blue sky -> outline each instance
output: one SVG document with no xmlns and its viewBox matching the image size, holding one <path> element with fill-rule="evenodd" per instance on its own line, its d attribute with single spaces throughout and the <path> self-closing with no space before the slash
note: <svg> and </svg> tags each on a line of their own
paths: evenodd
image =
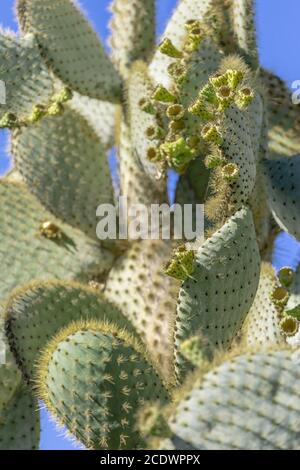
<svg viewBox="0 0 300 470">
<path fill-rule="evenodd" d="M 261 64 L 283 78 L 289 85 L 295 80 L 300 80 L 300 64 L 298 47 L 300 11 L 300 0 L 257 0 L 257 27 Z M 81 4 L 103 41 L 106 41 L 108 34 L 108 23 L 110 16 L 108 9 L 111 0 L 81 0 Z M 273 264 L 278 268 L 285 264 L 295 265 L 296 259 L 300 260 L 300 249 L 299 244 L 286 234 L 282 234 L 277 241 L 276 254 Z M 74 445 L 61 436 L 62 432 L 57 432 L 54 425 L 49 420 L 46 413 L 42 411 L 42 434 L 41 449 L 74 449 Z M 164 26 L 170 13 L 176 4 L 178 0 L 157 0 L 158 7 L 157 30 L 159 35 L 163 32 Z M 0 25 L 13 29 L 17 29 L 13 11 L 14 0 L 1 0 L 0 19 Z M 7 133 L 0 130 L 0 174 L 9 168 L 9 158 L 6 151 L 7 145 Z"/>
</svg>

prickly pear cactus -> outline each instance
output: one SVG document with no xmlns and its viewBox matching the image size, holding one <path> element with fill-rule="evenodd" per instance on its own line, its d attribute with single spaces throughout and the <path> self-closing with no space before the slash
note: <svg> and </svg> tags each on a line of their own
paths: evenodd
<svg viewBox="0 0 300 470">
<path fill-rule="evenodd" d="M 300 174 L 299 107 L 291 105 L 287 88 L 280 79 L 258 66 L 253 0 L 180 0 L 159 43 L 155 45 L 155 0 L 113 0 L 109 56 L 75 0 L 17 0 L 16 6 L 20 35 L 0 31 L 0 79 L 6 84 L 6 104 L 0 106 L 0 127 L 10 129 L 13 170 L 0 180 L 0 347 L 0 449 L 39 449 L 38 400 L 44 403 L 58 424 L 87 449 L 299 449 L 300 413 L 298 396 L 300 344 L 300 273 L 287 266 L 276 273 L 269 262 L 275 236 L 282 229 L 300 240 L 299 178 Z M 175 200 L 178 209 L 192 203 L 195 219 L 195 204 L 204 204 L 204 236 L 192 240 L 171 230 L 167 238 L 144 240 L 143 226 L 103 241 L 98 235 L 98 207 L 113 208 L 118 216 L 117 228 L 123 227 L 121 209 L 126 198 L 129 222 L 135 221 L 134 204 L 140 212 L 154 204 L 168 204 L 167 179 L 170 170 L 179 174 Z M 107 154 L 114 144 L 118 152 L 118 184 L 113 184 Z"/>
</svg>

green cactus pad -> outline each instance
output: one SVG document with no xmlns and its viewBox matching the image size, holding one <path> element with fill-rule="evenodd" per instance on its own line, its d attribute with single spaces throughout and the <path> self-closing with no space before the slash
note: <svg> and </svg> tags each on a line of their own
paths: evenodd
<svg viewBox="0 0 300 470">
<path fill-rule="evenodd" d="M 299 448 L 300 442 L 300 428 L 299 405 L 297 398 L 300 383 L 299 358 L 299 352 L 293 353 L 288 350 L 242 355 L 225 362 L 198 379 L 196 373 L 188 391 L 185 392 L 169 419 L 169 425 L 173 433 L 173 438 L 169 442 L 175 449 L 196 450 L 295 450 Z"/>
<path fill-rule="evenodd" d="M 300 104 L 292 103 L 292 93 L 284 81 L 267 71 L 261 70 L 260 77 L 264 86 L 268 116 L 269 134 L 268 132 L 270 150 L 283 156 L 291 156 L 300 153 L 300 137 L 299 132 Z"/>
<path fill-rule="evenodd" d="M 300 208 L 300 191 L 299 187 L 300 171 L 300 155 L 287 158 L 285 157 L 274 160 L 265 160 L 263 163 L 264 172 L 266 180 L 269 204 L 271 210 L 276 221 L 281 228 L 300 240 L 300 228 L 299 224 Z"/>
<path fill-rule="evenodd" d="M 98 205 L 105 203 L 113 204 L 113 190 L 106 153 L 97 135 L 84 118 L 67 107 L 62 115 L 44 118 L 37 123 L 15 132 L 12 141 L 12 150 L 16 166 L 29 188 L 47 209 L 57 217 L 76 228 L 78 228 L 92 238 L 97 238 L 96 229 L 97 221 L 96 212 Z"/>
<path fill-rule="evenodd" d="M 38 403 L 31 395 L 25 385 L 22 385 L 7 409 L 0 412 L 0 450 L 38 450 L 39 448 L 40 431 Z"/>
<path fill-rule="evenodd" d="M 105 148 L 109 148 L 114 145 L 115 131 L 115 124 L 118 111 L 118 105 L 116 105 L 107 101 L 102 101 L 84 96 L 74 92 L 73 97 L 69 104 L 69 105 L 73 110 L 78 112 L 85 118 L 101 140 L 101 142 Z"/>
<path fill-rule="evenodd" d="M 235 335 L 240 328 L 254 300 L 259 280 L 260 258 L 256 241 L 251 211 L 247 208 L 243 208 L 233 216 L 199 248 L 195 258 L 195 268 L 193 273 L 183 284 L 179 294 L 175 333 L 175 341 L 177 352 L 177 364 L 180 374 L 183 361 L 181 356 L 178 352 L 182 343 L 192 336 L 199 335 L 203 344 L 203 356 L 210 359 L 216 349 L 229 347 Z"/>
<path fill-rule="evenodd" d="M 247 126 L 251 141 L 252 147 L 256 160 L 259 160 L 259 156 L 261 151 L 261 145 L 265 144 L 265 137 L 264 133 L 263 135 L 265 122 L 264 123 L 265 115 L 264 106 L 264 102 L 260 94 L 256 93 L 255 97 L 249 105 L 246 110 L 244 114 L 246 114 Z"/>
<path fill-rule="evenodd" d="M 95 319 L 116 323 L 121 328 L 125 328 L 134 334 L 134 329 L 131 324 L 116 307 L 106 301 L 97 290 L 74 282 L 52 281 L 48 282 L 35 282 L 13 292 L 6 307 L 6 333 L 13 351 L 25 377 L 30 380 L 34 375 L 35 365 L 40 353 L 50 339 L 54 336 L 63 328 L 73 321 Z"/>
<path fill-rule="evenodd" d="M 119 170 L 120 174 L 120 192 L 122 196 L 127 197 L 127 201 L 129 206 L 132 204 L 144 204 L 148 206 L 151 204 L 160 203 L 166 199 L 165 188 L 163 183 L 158 190 L 156 185 L 153 185 L 153 181 L 145 172 L 132 146 L 130 128 L 124 117 L 122 118 L 120 128 L 120 137 L 118 149 L 118 157 L 120 166 Z"/>
<path fill-rule="evenodd" d="M 117 261 L 107 278 L 105 294 L 107 298 L 118 306 L 132 323 L 145 342 L 151 354 L 157 363 L 164 376 L 169 380 L 173 380 L 173 328 L 175 319 L 176 303 L 175 299 L 178 291 L 178 282 L 162 273 L 164 266 L 171 255 L 172 247 L 169 242 L 144 240 L 134 244 L 126 254 Z"/>
<path fill-rule="evenodd" d="M 280 330 L 280 310 L 272 300 L 271 295 L 278 283 L 275 273 L 272 267 L 269 263 L 263 263 L 262 265 L 259 284 L 256 296 L 244 323 L 241 335 L 243 341 L 245 341 L 245 345 L 250 348 L 268 348 L 276 345 L 281 346 L 285 344 L 284 338 Z"/>
<path fill-rule="evenodd" d="M 142 346 L 125 332 L 108 323 L 94 322 L 79 322 L 73 324 L 58 334 L 47 347 L 39 364 L 38 383 L 38 394 L 61 425 L 66 425 L 71 433 L 89 449 L 136 449 L 142 446 L 143 442 L 136 428 L 136 412 L 146 402 L 154 399 L 166 403 L 168 399 L 168 393 L 159 377 L 144 355 Z"/>
<path fill-rule="evenodd" d="M 6 113 L 12 113 L 22 118 L 30 114 L 33 107 L 37 104 L 46 104 L 53 93 L 53 81 L 49 72 L 42 59 L 35 39 L 32 34 L 19 38 L 11 32 L 0 31 L 0 78 L 5 84 L 5 97 L 6 105 L 1 102 L 0 109 L 0 119 Z"/>
<path fill-rule="evenodd" d="M 2 410 L 7 408 L 9 404 L 13 398 L 20 384 L 21 380 L 21 373 L 18 368 L 16 364 L 15 360 L 11 352 L 5 336 L 4 327 L 4 308 L 0 303 L 0 348 L 1 354 L 0 369 L 0 415 Z M 4 352 L 4 357 L 1 356 Z M 2 361 L 4 358 L 4 364 Z"/>
<path fill-rule="evenodd" d="M 240 208 L 241 205 L 246 203 L 252 193 L 256 179 L 256 160 L 253 150 L 251 138 L 248 125 L 248 121 L 246 113 L 237 109 L 236 107 L 231 107 L 226 111 L 223 124 L 225 129 L 223 139 L 222 150 L 229 163 L 236 164 L 239 170 L 239 175 L 236 181 L 231 184 L 230 193 L 230 203 L 236 208 Z"/>
<path fill-rule="evenodd" d="M 158 148 L 160 142 L 159 138 L 149 138 L 147 134 L 147 130 L 158 128 L 159 124 L 155 115 L 143 111 L 140 104 L 141 100 L 150 100 L 151 96 L 153 92 L 153 88 L 147 74 L 147 68 L 145 64 L 141 62 L 137 62 L 131 67 L 130 76 L 128 82 L 128 93 L 129 117 L 131 132 L 132 151 L 139 160 L 144 170 L 151 179 L 154 185 L 158 187 L 162 186 L 161 182 L 158 182 L 156 178 L 158 171 L 157 165 L 149 161 L 148 156 L 148 150 L 153 147 Z"/>
<path fill-rule="evenodd" d="M 72 0 L 17 0 L 17 12 L 22 32 L 35 34 L 47 64 L 62 81 L 81 94 L 102 100 L 115 102 L 119 100 L 121 95 L 121 80 L 116 72 L 95 32 Z"/>
<path fill-rule="evenodd" d="M 111 254 L 100 247 L 98 243 L 92 241 L 78 231 L 52 217 L 27 190 L 23 184 L 2 180 L 0 184 L 0 204 L 1 208 L 0 231 L 1 235 L 0 252 L 1 271 L 0 284 L 0 298 L 5 298 L 13 288 L 38 278 L 43 279 L 55 278 L 74 279 L 88 279 L 99 276 L 108 270 L 114 261 Z M 41 233 L 41 225 L 50 220 L 58 228 L 61 238 L 51 239 Z"/>
<path fill-rule="evenodd" d="M 111 32 L 110 44 L 113 49 L 112 59 L 120 73 L 123 77 L 127 78 L 129 73 L 130 65 L 136 60 L 140 60 L 147 61 L 152 53 L 155 45 L 155 1 L 153 0 L 117 0 L 113 0 L 111 7 L 113 14 L 113 18 L 110 24 Z"/>
</svg>

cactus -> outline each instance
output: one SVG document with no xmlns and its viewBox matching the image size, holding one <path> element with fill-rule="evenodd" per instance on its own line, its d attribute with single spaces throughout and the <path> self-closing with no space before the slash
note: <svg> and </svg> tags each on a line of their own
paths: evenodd
<svg viewBox="0 0 300 470">
<path fill-rule="evenodd" d="M 299 387 L 300 305 L 300 271 L 286 266 L 276 273 L 269 262 L 275 236 L 282 229 L 299 239 L 299 106 L 292 106 L 286 85 L 277 77 L 258 66 L 253 0 L 180 0 L 159 43 L 155 46 L 155 2 L 151 0 L 112 0 L 111 51 L 109 55 L 74 0 L 16 0 L 20 36 L 0 30 L 0 79 L 6 83 L 6 104 L 0 107 L 0 127 L 10 129 L 13 169 L 0 180 L 0 341 L 6 363 L 0 365 L 0 449 L 37 449 L 39 445 L 38 399 L 50 412 L 56 422 L 87 449 L 296 449 L 299 445 L 300 418 L 297 391 Z M 123 225 L 119 195 L 127 198 L 128 208 L 167 204 L 167 177 L 173 170 L 179 175 L 175 196 L 177 210 L 191 203 L 194 223 L 197 204 L 204 204 L 205 238 L 178 236 L 173 225 L 169 238 L 143 239 L 144 227 L 111 240 L 100 240 L 96 231 L 99 204 L 115 209 L 117 229 Z M 118 161 L 118 185 L 113 185 L 106 154 L 116 144 Z M 131 213 L 127 221 L 136 221 Z"/>
</svg>

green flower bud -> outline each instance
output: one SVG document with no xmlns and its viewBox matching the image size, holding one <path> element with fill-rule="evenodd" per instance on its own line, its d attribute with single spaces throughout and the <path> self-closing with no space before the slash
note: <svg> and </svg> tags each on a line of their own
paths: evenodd
<svg viewBox="0 0 300 470">
<path fill-rule="evenodd" d="M 156 113 L 156 109 L 154 105 L 151 100 L 148 100 L 144 98 L 140 100 L 139 105 L 142 110 L 143 111 L 149 114 L 155 115 Z"/>
<path fill-rule="evenodd" d="M 294 279 L 295 274 L 294 270 L 289 267 L 284 267 L 280 269 L 278 273 L 278 278 L 282 286 L 283 285 L 285 287 L 289 287 L 292 283 Z"/>
<path fill-rule="evenodd" d="M 253 101 L 255 95 L 252 89 L 248 87 L 244 87 L 246 88 L 241 89 L 238 93 L 235 101 L 239 109 L 242 109 L 240 110 L 247 108 L 249 104 Z"/>
<path fill-rule="evenodd" d="M 165 38 L 160 44 L 158 47 L 158 49 L 161 53 L 173 58 L 181 58 L 183 54 L 182 53 L 182 52 L 177 49 L 173 44 L 171 40 L 167 38 Z"/>
<path fill-rule="evenodd" d="M 200 26 L 195 26 L 189 30 L 189 33 L 186 42 L 184 46 L 184 50 L 187 52 L 193 52 L 197 50 L 204 37 L 203 32 L 199 27 Z"/>
<path fill-rule="evenodd" d="M 187 250 L 186 246 L 181 246 L 175 250 L 172 258 L 168 264 L 165 268 L 164 272 L 171 277 L 183 281 L 192 274 L 194 270 L 195 254 L 193 250 Z"/>
<path fill-rule="evenodd" d="M 38 122 L 42 117 L 46 115 L 47 112 L 45 107 L 41 105 L 36 105 L 33 109 L 31 115 L 28 117 L 27 121 L 32 124 Z"/>
<path fill-rule="evenodd" d="M 222 169 L 222 170 L 221 174 L 223 179 L 231 183 L 235 181 L 236 181 L 239 176 L 240 172 L 239 167 L 234 163 L 227 163 Z"/>
<path fill-rule="evenodd" d="M 215 149 L 217 150 L 213 153 L 206 156 L 204 161 L 206 168 L 211 169 L 221 166 L 223 166 L 226 162 L 226 160 L 221 150 L 219 149 Z"/>
<path fill-rule="evenodd" d="M 167 112 L 166 113 L 168 118 L 174 120 L 179 120 L 183 118 L 185 113 L 185 109 L 182 105 L 178 104 L 172 104 L 167 108 Z"/>
<path fill-rule="evenodd" d="M 238 86 L 243 80 L 244 79 L 244 75 L 242 71 L 236 70 L 228 69 L 226 73 L 228 82 L 228 86 L 232 89 L 235 90 Z"/>
<path fill-rule="evenodd" d="M 12 113 L 6 113 L 0 120 L 0 128 L 3 128 L 14 129 L 19 127 L 19 123 L 16 115 Z"/>
<path fill-rule="evenodd" d="M 218 88 L 222 86 L 227 86 L 228 84 L 228 77 L 226 73 L 222 74 L 217 73 L 209 79 L 211 84 L 214 86 L 212 87 Z"/>
<path fill-rule="evenodd" d="M 181 84 L 185 80 L 186 76 L 186 69 L 184 65 L 183 64 L 176 62 L 174 62 L 169 65 L 167 70 L 168 70 L 169 75 L 173 78 L 176 83 Z"/>
<path fill-rule="evenodd" d="M 188 109 L 189 112 L 194 115 L 197 116 L 203 120 L 206 121 L 214 120 L 215 116 L 214 115 L 208 108 L 204 100 L 200 98 L 198 98 Z"/>
<path fill-rule="evenodd" d="M 219 111 L 223 111 L 230 106 L 234 99 L 234 94 L 230 87 L 225 85 L 219 87 L 216 92 L 216 95 L 218 99 L 218 107 Z"/>
<path fill-rule="evenodd" d="M 149 161 L 154 162 L 158 162 L 162 160 L 163 158 L 162 154 L 161 153 L 159 148 L 155 147 L 149 147 L 147 151 L 147 157 Z"/>
<path fill-rule="evenodd" d="M 272 291 L 271 295 L 271 299 L 274 303 L 276 305 L 283 308 L 286 304 L 289 298 L 289 294 L 288 290 L 284 287 L 278 286 Z"/>
<path fill-rule="evenodd" d="M 222 137 L 219 130 L 217 126 L 212 124 L 208 124 L 203 127 L 203 128 L 201 132 L 202 137 L 206 142 L 213 143 L 217 145 L 221 145 L 223 141 Z"/>
<path fill-rule="evenodd" d="M 55 102 L 56 103 L 52 103 L 47 109 L 47 115 L 50 116 L 54 116 L 62 114 L 64 112 L 64 108 L 63 104 Z"/>
<path fill-rule="evenodd" d="M 153 99 L 160 102 L 167 103 L 174 103 L 177 101 L 175 96 L 164 87 L 160 85 L 158 85 L 153 94 Z"/>
<path fill-rule="evenodd" d="M 286 336 L 294 336 L 297 332 L 299 328 L 299 323 L 295 317 L 287 315 L 280 321 L 280 328 L 282 333 Z"/>
<path fill-rule="evenodd" d="M 71 100 L 73 98 L 73 94 L 72 90 L 68 87 L 64 87 L 57 95 L 56 94 L 52 101 L 56 103 L 61 103 L 61 104 Z"/>
<path fill-rule="evenodd" d="M 159 140 L 165 137 L 165 130 L 158 126 L 150 126 L 146 131 L 146 137 L 150 140 Z"/>
<path fill-rule="evenodd" d="M 211 83 L 207 83 L 202 89 L 199 94 L 199 99 L 200 99 L 204 100 L 213 105 L 218 103 L 218 102 L 215 90 Z"/>
</svg>

